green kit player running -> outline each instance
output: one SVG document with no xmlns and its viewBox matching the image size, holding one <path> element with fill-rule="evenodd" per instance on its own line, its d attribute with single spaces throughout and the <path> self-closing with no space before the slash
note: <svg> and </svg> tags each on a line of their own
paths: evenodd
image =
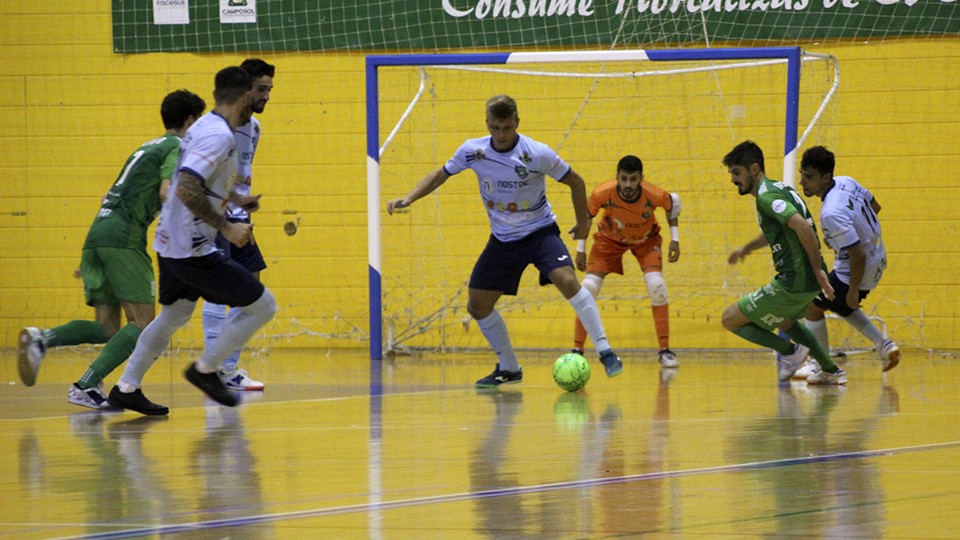
<svg viewBox="0 0 960 540">
<path fill-rule="evenodd" d="M 765 173 L 763 151 L 753 141 L 745 141 L 734 148 L 723 160 L 740 195 L 756 196 L 756 210 L 762 234 L 729 255 L 729 264 L 735 264 L 756 249 L 770 245 L 776 274 L 772 281 L 726 308 L 721 318 L 724 327 L 747 341 L 772 349 L 779 353 L 778 378 L 787 382 L 809 353 L 820 363 L 822 370 L 815 379 L 808 379 L 809 384 L 846 384 L 846 373 L 832 361 L 827 350 L 806 326 L 796 322 L 804 317 L 808 305 L 821 292 L 831 300 L 834 296 L 820 252 L 819 242 L 813 219 L 802 198 L 790 186 L 768 179 Z M 778 328 L 791 339 L 784 339 L 771 331 Z"/>
<path fill-rule="evenodd" d="M 180 139 L 191 125 L 203 114 L 206 104 L 200 97 L 186 90 L 177 90 L 164 97 L 160 111 L 166 131 L 165 136 L 146 142 L 130 155 L 118 177 L 102 200 L 102 204 L 89 230 L 83 247 L 80 268 L 87 305 L 95 307 L 96 321 L 75 320 L 44 331 L 32 326 L 21 329 L 18 346 L 18 368 L 21 380 L 28 387 L 35 383 L 40 364 L 48 348 L 82 344 L 106 344 L 98 357 L 68 391 L 67 402 L 94 409 L 109 407 L 101 384 L 103 379 L 130 356 L 141 332 L 155 317 L 156 287 L 152 261 L 146 250 L 146 232 L 161 208 L 178 163 Z M 121 328 L 121 306 L 129 323 Z"/>
</svg>

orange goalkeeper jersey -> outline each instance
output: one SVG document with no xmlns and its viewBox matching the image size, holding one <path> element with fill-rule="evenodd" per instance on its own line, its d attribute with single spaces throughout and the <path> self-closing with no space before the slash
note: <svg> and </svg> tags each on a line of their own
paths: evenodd
<svg viewBox="0 0 960 540">
<path fill-rule="evenodd" d="M 642 192 L 637 201 L 629 203 L 623 201 L 617 191 L 617 181 L 613 179 L 600 184 L 592 193 L 588 201 L 588 209 L 591 216 L 597 217 L 602 209 L 598 227 L 598 233 L 612 240 L 629 245 L 638 245 L 659 234 L 660 229 L 653 211 L 659 207 L 669 212 L 672 208 L 673 203 L 669 193 L 644 180 L 640 185 Z"/>
</svg>

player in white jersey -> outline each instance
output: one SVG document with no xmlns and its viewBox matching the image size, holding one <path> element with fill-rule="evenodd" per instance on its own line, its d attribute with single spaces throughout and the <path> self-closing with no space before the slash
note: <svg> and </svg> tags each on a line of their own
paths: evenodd
<svg viewBox="0 0 960 540">
<path fill-rule="evenodd" d="M 163 206 L 153 246 L 158 255 L 160 315 L 142 331 L 123 375 L 108 397 L 109 404 L 149 415 L 166 415 L 169 409 L 147 399 L 140 389 L 144 374 L 167 346 L 176 330 L 189 322 L 199 298 L 233 306 L 219 337 L 204 349 L 203 355 L 184 372 L 186 379 L 220 404 L 231 406 L 238 404 L 238 398 L 224 386 L 218 374 L 219 365 L 231 352 L 240 348 L 273 317 L 276 310 L 276 299 L 251 273 L 216 247 L 216 236 L 218 232 L 235 246 L 241 247 L 252 241 L 252 225 L 227 221 L 224 211 L 229 201 L 252 212 L 259 207 L 259 196 L 240 195 L 233 191 L 238 165 L 237 150 L 233 131 L 250 112 L 252 77 L 240 67 L 227 67 L 215 76 L 214 109 L 196 122 L 182 140 L 177 173 L 171 187 L 172 195 Z"/>
<path fill-rule="evenodd" d="M 828 277 L 836 292 L 834 300 L 828 300 L 821 295 L 814 299 L 807 313 L 807 325 L 825 346 L 829 346 L 828 335 L 824 313 L 828 309 L 840 316 L 855 329 L 873 342 L 880 356 L 884 373 L 894 368 L 900 362 L 900 352 L 894 341 L 886 339 L 860 308 L 860 302 L 878 285 L 887 263 L 880 222 L 877 216 L 881 207 L 871 192 L 849 176 L 834 176 L 835 155 L 823 146 L 815 146 L 805 151 L 801 159 L 800 182 L 806 197 L 818 196 L 823 200 L 820 217 L 825 243 L 835 251 L 834 266 Z M 817 371 L 816 364 L 802 366 L 795 376 L 800 377 Z"/>
<path fill-rule="evenodd" d="M 249 196 L 251 192 L 252 178 L 252 165 L 261 134 L 260 123 L 252 113 L 262 113 L 270 98 L 276 67 L 260 59 L 250 58 L 239 65 L 252 76 L 254 81 L 251 93 L 251 114 L 245 118 L 241 118 L 241 124 L 234 133 L 239 161 L 239 168 L 234 191 L 240 195 Z M 247 269 L 258 279 L 266 264 L 258 244 L 253 241 L 242 247 L 234 246 L 221 235 L 217 236 L 217 244 L 219 248 Z M 220 376 L 227 388 L 240 391 L 256 391 L 264 389 L 264 384 L 249 377 L 247 371 L 237 367 L 241 350 L 235 350 L 225 359 L 220 369 Z M 206 346 L 218 337 L 227 315 L 227 306 L 205 301 L 201 312 Z M 227 208 L 227 219 L 232 222 L 251 223 L 249 211 L 239 206 L 230 203 Z"/>
<path fill-rule="evenodd" d="M 619 375 L 623 368 L 621 360 L 611 348 L 605 335 L 596 301 L 577 279 L 569 252 L 561 239 L 555 216 L 547 199 L 545 176 L 549 176 L 570 188 L 578 224 L 570 231 L 575 239 L 585 239 L 590 229 L 584 180 L 549 147 L 517 132 L 519 121 L 516 102 L 508 96 L 499 94 L 486 102 L 486 124 L 490 135 L 466 141 L 444 166 L 426 175 L 406 197 L 389 201 L 387 207 L 389 214 L 406 207 L 440 187 L 448 178 L 470 168 L 477 174 L 481 199 L 488 216 L 492 233 L 472 272 L 469 284 L 468 310 L 499 359 L 493 373 L 475 382 L 477 387 L 483 388 L 521 382 L 523 373 L 510 342 L 506 324 L 494 307 L 502 294 L 515 295 L 523 272 L 529 264 L 534 264 L 540 272 L 540 284 L 553 283 L 571 304 L 583 323 L 600 356 L 608 377 Z"/>
</svg>

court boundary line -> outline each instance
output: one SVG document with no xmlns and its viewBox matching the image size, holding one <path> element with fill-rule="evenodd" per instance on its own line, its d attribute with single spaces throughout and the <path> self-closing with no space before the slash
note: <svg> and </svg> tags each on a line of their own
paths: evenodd
<svg viewBox="0 0 960 540">
<path fill-rule="evenodd" d="M 932 451 L 960 447 L 960 441 L 945 442 L 872 450 L 828 454 L 671 471 L 666 471 L 610 477 L 568 481 L 503 489 L 496 489 L 404 499 L 393 501 L 337 506 L 328 508 L 264 514 L 253 516 L 202 521 L 186 524 L 164 525 L 145 527 L 109 532 L 60 537 L 55 540 L 82 539 L 112 539 L 129 538 L 147 535 L 159 535 L 305 519 L 366 512 L 373 512 L 434 504 L 442 504 L 506 496 L 514 496 L 568 489 L 579 489 L 649 480 L 655 480 L 741 471 L 768 469 L 824 462 L 889 456 L 906 453 Z"/>
</svg>

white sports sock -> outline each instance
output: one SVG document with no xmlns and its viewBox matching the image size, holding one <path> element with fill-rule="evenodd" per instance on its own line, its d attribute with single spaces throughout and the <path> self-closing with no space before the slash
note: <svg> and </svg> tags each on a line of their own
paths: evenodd
<svg viewBox="0 0 960 540">
<path fill-rule="evenodd" d="M 125 390 L 123 384 L 138 389 L 142 383 L 143 376 L 167 347 L 172 337 L 177 330 L 188 323 L 195 308 L 197 302 L 181 299 L 170 305 L 163 305 L 158 316 L 141 332 L 135 348 L 128 361 L 124 372 L 120 379 L 121 392 Z"/>
<path fill-rule="evenodd" d="M 573 307 L 581 321 L 596 349 L 599 354 L 611 349 L 604 331 L 596 301 L 590 293 L 585 287 L 581 287 L 578 293 L 567 300 Z"/>
<path fill-rule="evenodd" d="M 277 310 L 277 306 L 275 298 L 269 290 L 265 288 L 264 292 L 259 299 L 248 306 L 231 308 L 218 338 L 205 348 L 201 358 L 197 361 L 196 369 L 202 373 L 212 373 L 218 370 L 221 362 L 232 352 L 242 348 L 256 332 L 273 318 Z"/>
<path fill-rule="evenodd" d="M 815 321 L 807 319 L 804 320 L 806 326 L 814 335 L 821 344 L 829 351 L 829 335 L 825 317 L 820 319 L 821 320 Z"/>
<path fill-rule="evenodd" d="M 210 346 L 210 342 L 218 337 L 221 329 L 227 317 L 228 306 L 205 301 L 202 307 L 202 322 L 204 334 L 204 340 L 205 346 Z"/>
<path fill-rule="evenodd" d="M 878 349 L 882 346 L 884 339 L 881 333 L 867 316 L 860 308 L 852 312 L 852 314 L 844 319 L 856 330 L 872 342 Z"/>
<path fill-rule="evenodd" d="M 509 335 L 504 321 L 497 310 L 495 308 L 488 316 L 483 319 L 477 319 L 476 321 L 480 330 L 497 356 L 501 371 L 517 372 L 520 368 L 510 341 Z"/>
</svg>

